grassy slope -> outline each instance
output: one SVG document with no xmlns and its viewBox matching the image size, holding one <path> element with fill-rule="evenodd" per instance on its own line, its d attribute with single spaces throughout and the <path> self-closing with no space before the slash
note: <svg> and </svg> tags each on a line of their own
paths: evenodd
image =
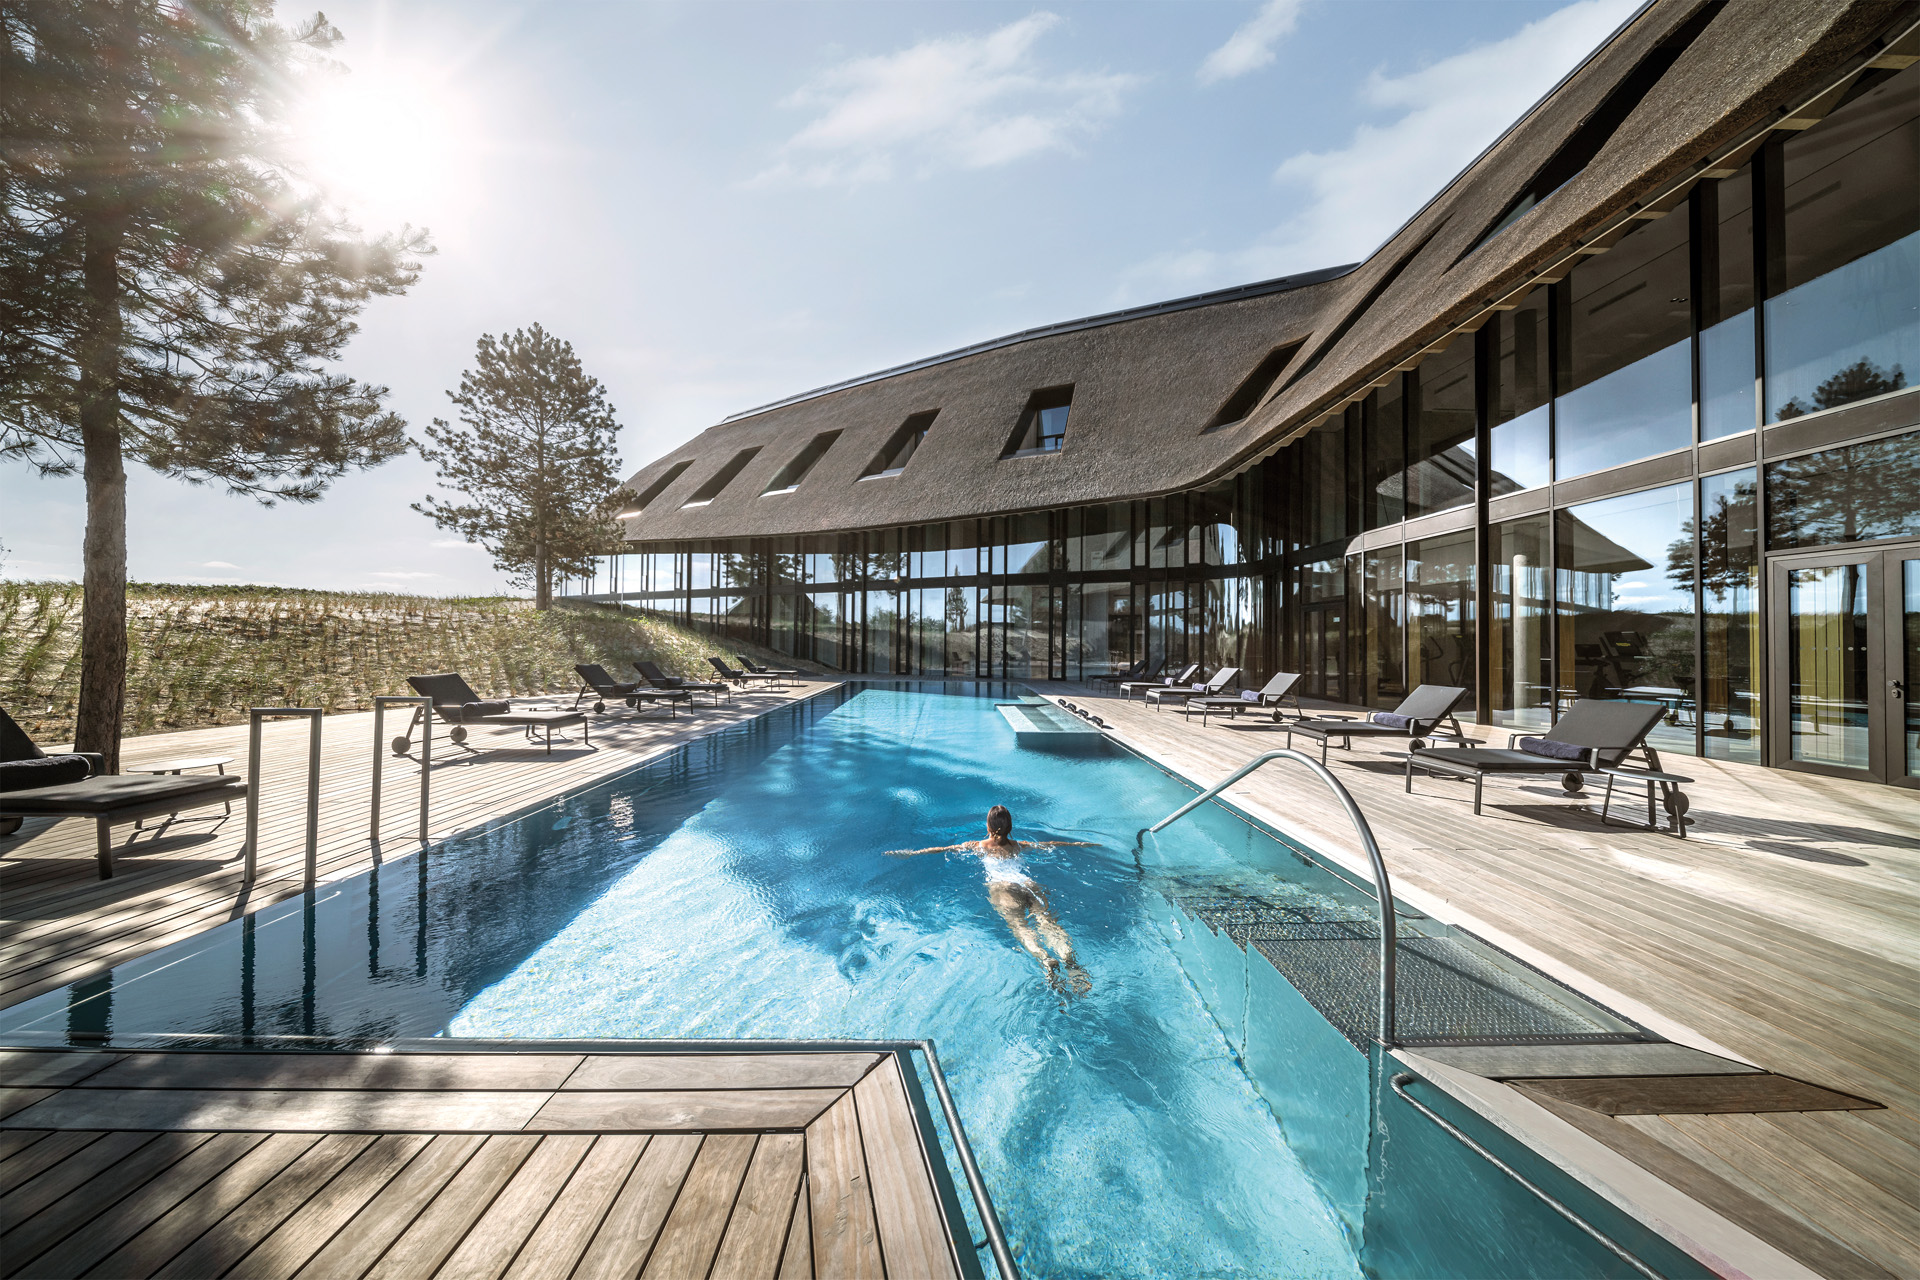
<svg viewBox="0 0 1920 1280">
<path fill-rule="evenodd" d="M 318 705 L 332 712 L 370 708 L 374 693 L 407 693 L 406 675 L 449 670 L 462 672 L 482 696 L 576 691 L 575 662 L 599 661 L 619 677 L 635 659 L 653 659 L 671 674 L 712 674 L 704 657 L 741 651 L 778 666 L 796 664 L 753 646 L 701 635 L 661 621 L 590 606 L 560 606 L 542 616 L 526 600 L 445 599 L 393 594 L 135 584 L 129 587 L 128 735 L 243 722 L 248 705 Z M 81 588 L 75 584 L 0 582 L 0 702 L 38 742 L 65 742 L 71 736 L 78 689 Z"/>
</svg>

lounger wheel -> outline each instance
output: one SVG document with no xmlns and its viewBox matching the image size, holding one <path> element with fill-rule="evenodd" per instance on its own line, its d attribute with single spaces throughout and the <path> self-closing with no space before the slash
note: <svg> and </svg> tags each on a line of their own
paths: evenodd
<svg viewBox="0 0 1920 1280">
<path fill-rule="evenodd" d="M 605 705 L 604 701 L 596 701 L 592 708 L 596 714 L 602 714 L 605 710 Z"/>
<path fill-rule="evenodd" d="M 1690 810 L 1691 800 L 1683 793 L 1676 791 L 1668 791 L 1663 800 L 1664 807 L 1667 813 L 1677 818 L 1682 817 Z"/>
<path fill-rule="evenodd" d="M 450 731 L 449 736 L 451 741 L 456 744 L 464 743 L 468 735 L 465 727 L 456 725 Z"/>
<path fill-rule="evenodd" d="M 630 709 L 637 709 L 640 700 L 632 695 L 624 699 L 626 706 Z"/>
<path fill-rule="evenodd" d="M 23 822 L 23 818 L 19 816 L 0 817 L 0 838 L 10 837 L 19 830 Z"/>
<path fill-rule="evenodd" d="M 405 755 L 409 752 L 411 744 L 408 736 L 403 735 L 394 738 L 390 745 L 395 755 Z"/>
<path fill-rule="evenodd" d="M 1426 750 L 1428 745 L 1424 739 L 1415 738 L 1410 741 L 1409 747 L 1410 751 L 1417 752 Z M 1277 713 L 1275 718 L 1278 719 Z"/>
<path fill-rule="evenodd" d="M 1578 772 L 1570 771 L 1563 775 L 1561 780 L 1564 791 L 1575 795 L 1584 789 L 1584 776 Z"/>
</svg>

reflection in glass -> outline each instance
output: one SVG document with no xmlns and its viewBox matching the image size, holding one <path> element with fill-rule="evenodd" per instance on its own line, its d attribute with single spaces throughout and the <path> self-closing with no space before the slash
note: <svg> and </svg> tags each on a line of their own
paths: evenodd
<svg viewBox="0 0 1920 1280">
<path fill-rule="evenodd" d="M 1767 465 L 1769 549 L 1776 549 L 1920 534 L 1920 431 L 1881 440 L 1818 452 Z"/>
<path fill-rule="evenodd" d="M 1920 560 L 1906 560 L 1902 567 L 1902 587 L 1901 655 L 1895 666 L 1901 673 L 1904 713 L 1902 729 L 1905 774 L 1920 777 L 1920 697 L 1915 697 L 1920 691 Z"/>
<path fill-rule="evenodd" d="M 1131 528 L 1128 503 L 1117 503 L 1073 509 L 1070 513 L 1070 533 L 1066 547 L 1066 565 L 1069 572 L 1087 572 L 1125 570 L 1131 565 Z"/>
<path fill-rule="evenodd" d="M 1701 439 L 1714 439 L 1756 428 L 1758 413 L 1754 320 L 1754 247 L 1752 233 L 1753 174 L 1750 165 L 1728 179 L 1700 183 L 1693 194 L 1696 235 L 1695 258 L 1700 277 L 1700 316 L 1699 355 Z"/>
<path fill-rule="evenodd" d="M 1783 420 L 1906 387 L 1920 363 L 1920 67 L 1913 67 L 1875 85 L 1813 127 L 1773 146 L 1764 170 L 1779 223 L 1771 235 L 1766 326 L 1767 397 L 1770 420 Z"/>
<path fill-rule="evenodd" d="M 1365 527 L 1371 529 L 1403 521 L 1406 516 L 1405 493 L 1405 465 L 1406 457 L 1404 376 L 1395 376 L 1384 386 L 1371 393 L 1363 403 L 1364 441 L 1362 450 Z"/>
<path fill-rule="evenodd" d="M 1791 759 L 1861 770 L 1870 767 L 1868 696 L 1868 612 L 1866 563 L 1795 569 L 1788 571 L 1788 708 Z"/>
<path fill-rule="evenodd" d="M 1580 264 L 1555 291 L 1558 308 L 1555 432 L 1555 476 L 1565 478 L 1683 447 L 1692 441 L 1692 377 L 1688 218 L 1673 214 L 1628 233 L 1611 251 Z"/>
<path fill-rule="evenodd" d="M 1475 435 L 1476 431 L 1474 334 L 1457 337 L 1445 351 L 1430 357 L 1407 378 L 1412 390 L 1409 406 L 1406 505 L 1409 518 L 1470 504 L 1475 498 Z"/>
<path fill-rule="evenodd" d="M 1475 681 L 1475 539 L 1470 530 L 1406 543 L 1406 591 L 1408 614 L 1411 682 L 1468 688 L 1470 705 Z"/>
<path fill-rule="evenodd" d="M 1540 485 L 1551 479 L 1549 449 L 1549 286 L 1540 286 L 1515 310 L 1497 314 L 1490 324 L 1491 357 L 1489 399 L 1490 421 L 1490 480 L 1492 497 Z"/>
<path fill-rule="evenodd" d="M 1501 523 L 1490 530 L 1491 561 L 1488 567 L 1491 602 L 1488 640 L 1491 665 L 1489 699 L 1494 724 L 1544 729 L 1550 722 L 1551 690 L 1547 631 L 1550 587 L 1548 517 L 1544 514 Z"/>
<path fill-rule="evenodd" d="M 1232 666 L 1242 668 L 1247 674 L 1242 681 L 1243 686 L 1254 687 L 1253 676 L 1264 664 L 1264 636 L 1261 626 L 1265 582 L 1258 578 L 1224 578 L 1208 580 L 1194 589 L 1201 595 L 1202 633 L 1206 647 L 1198 657 L 1211 670 Z"/>
<path fill-rule="evenodd" d="M 1761 562 L 1755 473 L 1750 469 L 1702 478 L 1700 485 L 1700 574 L 1703 665 L 1700 693 L 1706 757 L 1758 763 L 1760 756 L 1760 637 L 1758 592 Z"/>
<path fill-rule="evenodd" d="M 1620 699 L 1661 703 L 1667 712 L 1648 740 L 1660 751 L 1695 753 L 1694 557 L 1692 484 L 1682 484 L 1563 509 L 1556 516 L 1560 711 L 1577 698 Z"/>
<path fill-rule="evenodd" d="M 1361 668 L 1364 685 L 1362 701 L 1367 705 L 1388 711 L 1399 704 L 1408 692 L 1404 677 L 1405 633 L 1404 557 L 1400 546 L 1390 546 L 1364 554 L 1364 655 Z"/>
<path fill-rule="evenodd" d="M 1354 473 L 1350 463 L 1350 443 L 1355 443 L 1357 412 L 1336 417 L 1312 431 L 1294 446 L 1299 499 L 1295 530 L 1299 546 L 1311 547 L 1350 536 L 1357 531 L 1350 514 L 1349 479 Z"/>
</svg>

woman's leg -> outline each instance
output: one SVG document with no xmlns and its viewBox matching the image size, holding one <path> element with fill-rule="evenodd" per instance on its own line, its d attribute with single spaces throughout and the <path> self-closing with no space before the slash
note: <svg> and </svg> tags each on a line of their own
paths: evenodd
<svg viewBox="0 0 1920 1280">
<path fill-rule="evenodd" d="M 1033 902 L 1031 897 L 1014 886 L 996 883 L 988 889 L 990 902 L 1001 916 L 1021 946 L 1050 973 L 1057 961 L 1044 948 L 1026 918 L 1029 907 Z"/>
</svg>

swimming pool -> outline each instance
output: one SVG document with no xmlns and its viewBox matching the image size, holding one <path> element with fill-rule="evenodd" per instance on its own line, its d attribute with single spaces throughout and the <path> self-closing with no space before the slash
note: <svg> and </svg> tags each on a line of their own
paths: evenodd
<svg viewBox="0 0 1920 1280">
<path fill-rule="evenodd" d="M 1135 834 L 1192 796 L 1186 785 L 1119 749 L 1069 756 L 1017 749 L 987 686 L 846 687 L 702 740 L 620 777 L 119 967 L 107 976 L 0 1011 L 0 1041 L 138 1044 L 142 1036 L 315 1036 L 354 1042 L 436 1034 L 491 1038 L 652 1037 L 931 1038 L 937 1043 L 970 1137 L 1023 1268 L 1033 1276 L 1613 1275 L 1626 1268 L 1393 1100 L 1379 1065 L 1217 925 L 1222 902 L 1286 901 L 1332 919 L 1372 910 L 1365 895 L 1225 810 L 1207 806 L 1136 858 Z M 988 903 L 978 859 L 955 854 L 891 859 L 885 851 L 975 839 L 988 805 L 1011 807 L 1018 837 L 1093 842 L 1027 857 L 1094 983 L 1084 999 L 1057 995 Z M 1667 1274 L 1698 1274 L 1668 1257 Z"/>
</svg>

